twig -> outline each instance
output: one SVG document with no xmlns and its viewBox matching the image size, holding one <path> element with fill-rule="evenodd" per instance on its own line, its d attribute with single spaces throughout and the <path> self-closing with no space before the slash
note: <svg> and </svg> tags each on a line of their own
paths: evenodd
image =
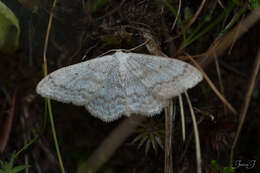
<svg viewBox="0 0 260 173">
<path fill-rule="evenodd" d="M 229 109 L 233 114 L 237 114 L 237 112 L 233 107 L 221 94 L 217 89 L 215 86 L 204 71 L 200 66 L 190 55 L 186 54 L 188 57 L 200 71 L 203 75 L 203 76 L 209 85 L 215 93 L 219 98 Z"/>
<path fill-rule="evenodd" d="M 226 62 L 220 61 L 220 66 L 221 66 L 226 69 L 226 70 L 231 72 L 234 73 L 234 74 L 246 79 L 247 79 L 247 76 L 246 75 L 235 68 L 231 66 L 230 65 L 225 63 Z"/>
<path fill-rule="evenodd" d="M 172 163 L 172 141 L 173 119 L 173 103 L 171 99 L 170 98 L 169 105 L 169 106 L 165 108 L 165 154 L 164 169 L 164 173 L 172 173 L 173 166 Z"/>
<path fill-rule="evenodd" d="M 258 51 L 258 55 L 257 55 L 255 63 L 253 72 L 251 76 L 248 88 L 244 102 L 244 104 L 241 110 L 239 124 L 237 130 L 236 135 L 233 142 L 230 155 L 230 167 L 232 164 L 233 159 L 234 155 L 234 152 L 242 127 L 246 117 L 247 112 L 250 102 L 255 84 L 256 78 L 259 71 L 260 65 L 260 48 Z"/>
<path fill-rule="evenodd" d="M 194 16 L 193 17 L 185 27 L 185 29 L 188 29 L 195 21 L 198 17 L 206 1 L 207 0 L 202 0 L 202 1 L 199 8 L 196 12 Z"/>
</svg>

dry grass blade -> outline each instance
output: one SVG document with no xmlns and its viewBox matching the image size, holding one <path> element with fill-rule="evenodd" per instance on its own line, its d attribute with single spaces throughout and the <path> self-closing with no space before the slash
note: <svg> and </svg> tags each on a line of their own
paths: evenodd
<svg viewBox="0 0 260 173">
<path fill-rule="evenodd" d="M 196 148 L 196 153 L 197 169 L 197 173 L 201 173 L 202 172 L 201 163 L 201 153 L 200 146 L 199 135 L 196 119 L 194 111 L 192 107 L 192 105 L 189 97 L 187 93 L 187 91 L 184 92 L 187 99 L 187 100 L 190 110 L 193 123 L 194 131 L 195 142 Z"/>
<path fill-rule="evenodd" d="M 179 17 L 181 8 L 182 0 L 179 0 L 178 11 L 177 12 L 177 16 L 176 16 L 172 26 L 171 29 L 171 31 L 173 31 L 176 25 L 178 17 Z"/>
<path fill-rule="evenodd" d="M 172 100 L 170 100 L 169 105 L 166 109 L 165 107 L 165 154 L 164 169 L 164 173 L 172 173 L 173 166 L 172 163 L 172 141 L 173 119 L 173 104 Z"/>
<path fill-rule="evenodd" d="M 220 66 L 219 63 L 218 57 L 215 57 L 215 62 L 216 70 L 218 78 L 220 90 L 223 96 L 225 97 L 224 87 L 222 79 Z M 226 115 L 227 110 L 224 104 L 224 112 Z"/>
<path fill-rule="evenodd" d="M 184 112 L 183 103 L 182 96 L 180 95 L 178 96 L 180 108 L 181 117 L 182 129 L 183 142 L 184 140 L 185 142 L 185 135 L 186 137 L 185 132 L 185 123 Z"/>
<path fill-rule="evenodd" d="M 244 104 L 241 110 L 239 123 L 235 138 L 231 149 L 230 158 L 230 167 L 232 164 L 234 153 L 235 148 L 241 131 L 243 124 L 245 120 L 247 111 L 249 106 L 252 95 L 256 80 L 258 72 L 259 72 L 260 64 L 260 48 L 258 51 L 258 55 L 257 55 L 253 72 L 251 76 L 248 88 L 244 102 Z"/>
<path fill-rule="evenodd" d="M 200 71 L 203 75 L 203 76 L 209 85 L 215 93 L 219 98 L 229 109 L 232 113 L 237 114 L 237 112 L 233 107 L 222 95 L 217 89 L 215 86 L 204 71 L 200 66 L 190 55 L 186 54 L 187 56 L 194 64 Z"/>
<path fill-rule="evenodd" d="M 202 1 L 199 8 L 196 12 L 194 16 L 193 17 L 185 27 L 185 29 L 187 29 L 195 22 L 199 15 L 202 9 L 203 8 L 206 1 L 207 0 L 202 0 Z"/>
<path fill-rule="evenodd" d="M 219 39 L 215 40 L 206 53 L 202 54 L 202 57 L 204 58 L 201 58 L 200 65 L 204 67 L 208 65 L 214 58 L 214 56 L 219 56 L 225 52 L 225 50 L 229 48 L 235 42 L 245 33 L 253 26 L 255 25 L 260 18 L 260 7 L 258 7 L 249 15 L 244 19 L 236 25 L 236 27 L 229 32 L 223 37 Z"/>
</svg>

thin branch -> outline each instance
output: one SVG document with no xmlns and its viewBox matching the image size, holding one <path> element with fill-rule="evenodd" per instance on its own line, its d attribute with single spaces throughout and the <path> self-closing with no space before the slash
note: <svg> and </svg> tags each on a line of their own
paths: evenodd
<svg viewBox="0 0 260 173">
<path fill-rule="evenodd" d="M 195 21 L 198 17 L 206 1 L 207 0 L 202 0 L 202 1 L 199 8 L 196 12 L 194 16 L 193 17 L 185 27 L 185 29 L 188 29 Z"/>
<path fill-rule="evenodd" d="M 185 141 L 185 135 L 186 137 L 185 132 L 185 119 L 184 112 L 183 103 L 182 96 L 180 95 L 178 96 L 180 108 L 181 113 L 180 111 L 181 115 L 181 119 L 182 127 L 182 131 L 183 141 Z"/>
<path fill-rule="evenodd" d="M 165 154 L 164 169 L 164 173 L 172 173 L 173 168 L 172 161 L 172 141 L 173 119 L 173 104 L 172 99 L 170 99 L 169 104 L 169 106 L 165 108 L 165 148 Z"/>
<path fill-rule="evenodd" d="M 244 104 L 241 110 L 239 123 L 235 138 L 234 139 L 233 144 L 231 149 L 230 158 L 230 167 L 232 164 L 233 159 L 234 155 L 234 152 L 242 127 L 245 120 L 248 109 L 252 95 L 256 80 L 258 72 L 259 72 L 260 64 L 260 50 L 259 48 L 258 54 L 256 58 L 254 69 L 252 74 L 250 80 L 247 93 L 246 94 L 245 101 L 244 99 Z"/>
<path fill-rule="evenodd" d="M 237 114 L 237 112 L 233 107 L 222 95 L 215 86 L 204 71 L 200 66 L 190 55 L 186 54 L 188 57 L 200 71 L 203 75 L 203 76 L 209 85 L 218 97 L 229 109 L 233 114 Z"/>
</svg>

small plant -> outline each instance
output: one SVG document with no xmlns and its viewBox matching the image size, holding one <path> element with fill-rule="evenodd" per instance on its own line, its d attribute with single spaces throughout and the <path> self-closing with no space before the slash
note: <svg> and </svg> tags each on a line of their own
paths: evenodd
<svg viewBox="0 0 260 173">
<path fill-rule="evenodd" d="M 215 161 L 217 160 L 212 160 L 210 164 L 210 167 L 208 171 L 206 172 L 211 173 L 235 173 L 235 172 L 234 168 L 230 167 L 222 167 Z"/>
<path fill-rule="evenodd" d="M 36 134 L 35 137 L 28 143 L 23 146 L 23 148 L 22 148 L 17 152 L 12 154 L 11 158 L 9 162 L 5 162 L 0 160 L 0 173 L 15 173 L 20 172 L 25 169 L 30 167 L 30 165 L 25 165 L 15 166 L 14 168 L 14 162 L 15 158 L 17 158 L 19 154 L 25 150 L 32 144 L 37 140 L 38 136 Z M 34 130 L 33 131 L 34 133 Z"/>
<path fill-rule="evenodd" d="M 151 147 L 150 148 L 151 144 L 155 152 L 157 151 L 158 146 L 162 148 L 163 150 L 163 140 L 165 132 L 164 129 L 164 124 L 161 122 L 156 121 L 152 119 L 147 122 L 143 123 L 136 131 L 137 135 L 133 140 L 132 143 L 138 143 L 138 149 L 145 145 L 145 153 L 147 154 Z"/>
<path fill-rule="evenodd" d="M 1 170 L 0 168 L 0 173 L 15 173 L 20 172 L 25 169 L 31 166 L 29 165 L 22 165 L 13 167 L 14 165 L 14 160 L 16 157 L 17 156 L 15 152 L 14 155 L 13 153 L 9 162 L 4 162 L 0 160 L 0 164 Z"/>
</svg>

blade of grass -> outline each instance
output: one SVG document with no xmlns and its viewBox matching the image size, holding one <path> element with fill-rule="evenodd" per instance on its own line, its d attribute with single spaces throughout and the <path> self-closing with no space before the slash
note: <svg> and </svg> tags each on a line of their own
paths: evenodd
<svg viewBox="0 0 260 173">
<path fill-rule="evenodd" d="M 57 154 L 58 159 L 60 166 L 61 172 L 64 173 L 65 173 L 65 170 L 63 164 L 61 153 L 59 147 L 58 140 L 56 135 L 55 124 L 54 122 L 52 110 L 51 103 L 50 99 L 47 99 L 48 108 L 49 112 L 49 116 L 51 125 L 52 135 L 53 133 L 53 138 Z"/>
<path fill-rule="evenodd" d="M 211 63 L 214 58 L 214 56 L 222 56 L 226 49 L 227 49 L 246 33 L 251 28 L 260 20 L 260 7 L 259 7 L 254 10 L 244 19 L 240 22 L 230 31 L 222 37 L 219 38 L 219 37 L 214 41 L 206 52 L 200 55 L 201 56 L 199 64 L 204 67 Z"/>
<path fill-rule="evenodd" d="M 185 46 L 181 46 L 182 49 L 188 46 L 188 45 L 192 43 L 188 43 L 189 41 L 190 40 L 198 34 L 205 25 L 209 22 L 211 17 L 207 16 L 204 17 L 204 18 L 192 32 L 188 37 L 183 43 L 182 45 L 185 44 L 187 45 L 184 47 Z"/>
<path fill-rule="evenodd" d="M 48 108 L 49 112 L 49 115 L 53 137 L 56 150 L 59 163 L 60 167 L 62 173 L 65 173 L 65 169 L 64 168 L 62 159 L 60 151 L 56 134 L 55 125 L 53 118 L 52 108 L 51 107 L 51 103 L 50 99 L 46 99 L 47 101 Z M 44 76 L 47 76 L 48 73 L 47 68 L 47 60 L 46 56 L 48 45 L 48 43 L 51 27 L 54 14 L 53 13 L 53 9 L 55 8 L 56 4 L 56 0 L 53 0 L 52 10 L 50 11 L 50 15 L 47 30 L 45 40 L 43 53 L 44 67 Z"/>
<path fill-rule="evenodd" d="M 182 127 L 182 131 L 183 141 L 185 141 L 185 135 L 186 137 L 185 132 L 185 119 L 184 112 L 183 103 L 182 96 L 180 95 L 178 96 L 180 108 L 181 114 L 181 119 Z"/>
<path fill-rule="evenodd" d="M 179 0 L 178 4 L 179 3 L 178 7 L 177 16 L 176 18 L 175 16 L 175 19 L 171 28 L 171 31 L 173 31 L 173 29 L 174 29 L 177 22 L 178 16 L 179 18 L 181 8 L 182 0 Z"/>
<path fill-rule="evenodd" d="M 198 39 L 215 27 L 223 18 L 229 14 L 234 7 L 236 5 L 231 1 L 230 1 L 227 7 L 221 15 L 220 15 L 210 24 L 203 30 L 197 34 L 195 33 L 198 32 L 198 29 L 195 29 L 196 32 L 191 34 L 186 40 L 185 39 L 181 47 L 179 48 L 182 49 L 186 47 L 196 40 Z M 201 27 L 200 24 L 199 27 Z"/>
<path fill-rule="evenodd" d="M 192 105 L 189 97 L 187 93 L 187 91 L 184 92 L 184 93 L 186 97 L 190 110 L 193 123 L 194 133 L 195 141 L 196 149 L 196 153 L 197 169 L 197 173 L 201 173 L 202 172 L 201 163 L 201 152 L 200 147 L 199 134 L 198 130 L 197 123 L 194 111 L 192 107 Z"/>
<path fill-rule="evenodd" d="M 178 14 L 177 10 L 173 7 L 172 7 L 170 3 L 165 0 L 160 0 L 160 2 L 162 2 L 167 8 L 168 6 L 168 8 L 173 14 L 175 16 L 180 27 L 183 35 L 183 40 L 186 40 L 186 31 L 184 27 L 183 23 L 179 15 Z"/>
<path fill-rule="evenodd" d="M 22 147 L 24 148 L 21 148 L 16 154 L 15 152 L 14 158 L 18 157 L 20 153 L 27 149 L 30 145 L 31 147 L 31 143 L 32 145 L 38 138 L 38 137 L 36 134 L 35 137 L 26 144 Z"/>
<path fill-rule="evenodd" d="M 243 14 L 245 14 L 245 13 L 247 9 L 246 7 L 242 7 L 236 14 L 229 24 L 227 25 L 223 31 L 222 30 L 220 34 L 222 35 L 228 31 L 237 23 L 238 23 L 238 21 Z"/>
</svg>

